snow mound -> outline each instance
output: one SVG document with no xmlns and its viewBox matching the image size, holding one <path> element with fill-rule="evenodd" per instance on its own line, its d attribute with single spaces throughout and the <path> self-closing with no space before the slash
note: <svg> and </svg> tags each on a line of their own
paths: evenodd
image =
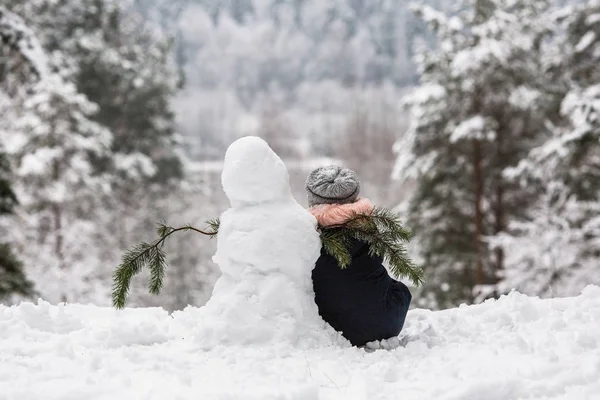
<svg viewBox="0 0 600 400">
<path fill-rule="evenodd" d="M 484 304 L 436 312 L 421 310 L 410 310 L 398 349 L 369 352 L 360 349 L 328 345 L 301 350 L 289 341 L 273 342 L 271 346 L 218 346 L 204 352 L 197 341 L 195 328 L 202 309 L 192 308 L 170 315 L 161 309 L 127 309 L 122 311 L 83 305 L 51 305 L 42 301 L 10 307 L 0 306 L 0 396 L 1 400 L 107 399 L 295 399 L 299 400 L 362 399 L 446 400 L 569 399 L 578 400 L 597 399 L 600 392 L 600 287 L 589 286 L 579 297 L 542 300 L 515 293 Z"/>
<path fill-rule="evenodd" d="M 314 217 L 294 200 L 291 195 L 287 170 L 281 159 L 273 152 L 265 141 L 256 137 L 245 137 L 234 142 L 227 150 L 222 177 L 223 187 L 233 206 L 221 216 L 215 260 L 223 274 L 216 284 L 211 298 L 192 321 L 197 327 L 196 336 L 205 349 L 220 345 L 241 345 L 289 342 L 301 348 L 341 342 L 340 335 L 332 329 L 320 318 L 314 299 L 311 272 L 320 253 L 321 244 Z"/>
</svg>

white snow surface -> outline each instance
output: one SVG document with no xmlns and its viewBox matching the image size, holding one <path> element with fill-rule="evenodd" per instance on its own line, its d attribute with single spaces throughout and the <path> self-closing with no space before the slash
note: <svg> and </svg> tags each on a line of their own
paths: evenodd
<svg viewBox="0 0 600 400">
<path fill-rule="evenodd" d="M 51 305 L 43 301 L 10 307 L 0 306 L 0 400 L 127 399 L 298 399 L 387 399 L 422 400 L 597 399 L 600 392 L 600 287 L 588 286 L 579 297 L 546 299 L 530 298 L 515 292 L 484 304 L 434 312 L 419 309 L 409 311 L 400 346 L 390 351 L 380 350 L 370 353 L 360 349 L 331 343 L 304 349 L 285 341 L 259 345 L 224 345 L 205 350 L 196 328 L 202 323 L 202 309 L 191 307 L 171 315 L 159 308 L 115 310 L 88 305 Z M 225 322 L 225 318 L 214 317 L 212 323 Z"/>
<path fill-rule="evenodd" d="M 218 264 L 222 274 L 216 284 L 211 298 L 194 319 L 203 348 L 209 349 L 219 345 L 273 343 L 287 342 L 301 348 L 313 347 L 341 340 L 339 335 L 319 317 L 312 286 L 311 272 L 320 254 L 321 244 L 314 217 L 294 200 L 291 194 L 287 169 L 282 161 L 261 138 L 249 136 L 235 141 L 226 152 L 222 180 L 224 190 L 233 206 L 221 216 L 214 261 Z"/>
<path fill-rule="evenodd" d="M 368 348 L 384 348 L 370 352 L 352 347 L 318 316 L 310 275 L 321 248 L 314 218 L 291 197 L 286 167 L 263 140 L 249 136 L 234 142 L 226 154 L 223 173 L 223 186 L 233 206 L 222 215 L 215 259 L 223 273 L 205 307 L 192 307 L 170 314 L 160 308 L 114 310 L 91 305 L 65 304 L 53 305 L 42 300 L 10 307 L 0 305 L 0 400 L 131 399 L 248 399 L 252 400 L 373 399 L 499 400 L 512 399 L 595 399 L 600 391 L 600 287 L 588 286 L 579 297 L 542 300 L 515 293 L 480 305 L 435 312 L 424 310 L 410 310 L 401 337 Z"/>
</svg>

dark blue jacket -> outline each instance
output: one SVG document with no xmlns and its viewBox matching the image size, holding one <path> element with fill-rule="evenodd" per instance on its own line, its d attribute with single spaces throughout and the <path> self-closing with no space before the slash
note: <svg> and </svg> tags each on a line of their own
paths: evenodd
<svg viewBox="0 0 600 400">
<path fill-rule="evenodd" d="M 312 273 L 316 304 L 323 319 L 350 341 L 356 347 L 371 341 L 387 339 L 398 335 L 402 329 L 412 296 L 407 287 L 389 276 L 379 257 L 371 257 L 368 253 L 368 246 L 365 242 L 354 241 L 351 248 L 352 262 L 346 269 L 341 269 L 334 258 L 321 249 L 321 254 Z"/>
</svg>

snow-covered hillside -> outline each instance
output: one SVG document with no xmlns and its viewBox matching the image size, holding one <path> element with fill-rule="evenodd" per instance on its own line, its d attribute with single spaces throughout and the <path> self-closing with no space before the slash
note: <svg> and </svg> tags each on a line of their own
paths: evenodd
<svg viewBox="0 0 600 400">
<path fill-rule="evenodd" d="M 543 300 L 515 293 L 484 304 L 437 312 L 414 310 L 409 313 L 402 337 L 402 346 L 394 350 L 369 353 L 342 343 L 302 350 L 288 343 L 244 347 L 220 346 L 201 351 L 203 338 L 197 335 L 199 309 L 192 308 L 170 315 L 161 309 L 127 309 L 123 311 L 84 305 L 53 306 L 45 302 L 8 307 L 0 306 L 0 400 L 105 399 L 403 399 L 503 400 L 508 399 L 600 399 L 600 287 L 589 286 L 579 297 Z"/>
</svg>

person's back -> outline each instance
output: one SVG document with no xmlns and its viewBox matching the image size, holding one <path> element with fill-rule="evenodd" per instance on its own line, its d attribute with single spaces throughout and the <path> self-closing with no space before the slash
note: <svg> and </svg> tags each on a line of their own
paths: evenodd
<svg viewBox="0 0 600 400">
<path fill-rule="evenodd" d="M 322 251 L 312 274 L 315 299 L 321 317 L 335 329 L 341 332 L 353 345 L 360 346 L 368 342 L 397 336 L 402 329 L 411 299 L 411 294 L 407 287 L 389 276 L 380 259 L 369 255 L 367 243 L 356 241 L 352 245 L 352 263 L 345 269 L 341 269 L 332 256 Z"/>
<path fill-rule="evenodd" d="M 402 329 L 412 296 L 407 287 L 389 276 L 380 257 L 370 256 L 368 244 L 354 239 L 350 245 L 352 260 L 346 269 L 341 269 L 336 260 L 323 249 L 312 274 L 315 299 L 321 317 L 334 328 L 342 333 L 353 345 L 360 346 L 372 341 L 387 339 L 398 335 Z M 352 171 L 338 167 L 332 166 L 317 169 L 310 174 L 306 185 L 311 213 L 315 216 L 320 227 L 331 227 L 341 225 L 354 215 L 372 212 L 373 206 L 368 200 L 358 198 L 360 187 L 355 175 Z"/>
</svg>

